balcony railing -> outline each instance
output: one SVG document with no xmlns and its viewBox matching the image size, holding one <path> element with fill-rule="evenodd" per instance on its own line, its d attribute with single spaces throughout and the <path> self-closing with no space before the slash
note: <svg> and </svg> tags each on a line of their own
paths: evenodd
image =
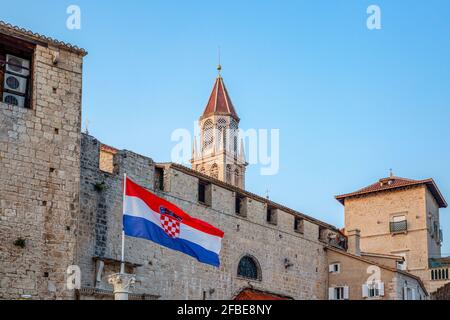
<svg viewBox="0 0 450 320">
<path fill-rule="evenodd" d="M 407 231 L 407 220 L 403 220 L 403 221 L 390 222 L 390 232 L 393 233 Z"/>
</svg>

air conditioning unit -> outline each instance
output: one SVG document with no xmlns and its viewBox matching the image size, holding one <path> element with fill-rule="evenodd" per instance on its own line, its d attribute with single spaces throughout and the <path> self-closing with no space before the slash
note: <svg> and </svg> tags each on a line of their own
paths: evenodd
<svg viewBox="0 0 450 320">
<path fill-rule="evenodd" d="M 7 54 L 6 57 L 6 72 L 10 72 L 19 75 L 26 77 L 29 75 L 30 71 L 30 61 L 22 58 Z"/>
<path fill-rule="evenodd" d="M 5 92 L 3 94 L 3 102 L 7 103 L 8 104 L 17 106 L 22 107 L 24 107 L 25 103 L 25 97 L 9 93 Z"/>
<path fill-rule="evenodd" d="M 26 92 L 27 84 L 27 79 L 22 77 L 7 73 L 5 73 L 4 85 L 4 89 L 20 93 L 22 93 L 22 94 Z"/>
</svg>

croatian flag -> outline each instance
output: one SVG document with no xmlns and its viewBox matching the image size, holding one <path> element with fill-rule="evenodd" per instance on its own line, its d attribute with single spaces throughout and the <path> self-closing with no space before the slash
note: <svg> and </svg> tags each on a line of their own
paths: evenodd
<svg viewBox="0 0 450 320">
<path fill-rule="evenodd" d="M 151 193 L 128 178 L 125 178 L 124 191 L 123 218 L 123 228 L 125 235 L 149 240 L 166 247 L 189 255 L 197 259 L 198 261 L 218 267 L 220 264 L 219 254 L 221 249 L 221 242 L 224 235 L 222 231 L 203 221 L 191 217 L 175 205 Z"/>
</svg>

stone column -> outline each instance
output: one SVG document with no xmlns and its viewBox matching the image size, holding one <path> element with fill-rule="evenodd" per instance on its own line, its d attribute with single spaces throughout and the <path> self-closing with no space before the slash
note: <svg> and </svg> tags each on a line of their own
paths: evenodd
<svg viewBox="0 0 450 320">
<path fill-rule="evenodd" d="M 114 289 L 114 299 L 117 300 L 128 300 L 128 294 L 129 296 L 131 286 L 135 283 L 135 276 L 131 274 L 121 273 L 115 273 L 117 274 L 113 274 L 108 278 L 108 282 L 113 285 Z"/>
</svg>

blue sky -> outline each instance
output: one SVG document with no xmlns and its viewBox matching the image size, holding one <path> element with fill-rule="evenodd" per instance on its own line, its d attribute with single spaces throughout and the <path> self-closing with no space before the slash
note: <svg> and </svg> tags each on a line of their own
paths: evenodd
<svg viewBox="0 0 450 320">
<path fill-rule="evenodd" d="M 90 133 L 106 143 L 147 155 L 158 161 L 168 161 L 174 143 L 169 139 L 173 129 L 191 128 L 205 106 L 216 75 L 217 47 L 221 45 L 223 76 L 244 128 L 280 128 L 280 172 L 273 176 L 260 176 L 258 166 L 248 167 L 247 190 L 263 195 L 268 187 L 271 199 L 338 226 L 343 226 L 343 207 L 334 199 L 334 195 L 353 191 L 388 175 L 390 167 L 399 176 L 417 179 L 433 177 L 446 198 L 450 202 L 450 2 L 446 0 L 416 1 L 347 0 L 282 1 L 113 1 L 10 1 L 0 0 L 0 19 L 84 47 L 89 51 L 84 67 L 83 117 L 90 120 Z M 366 29 L 366 8 L 372 4 L 380 5 L 382 15 L 382 30 Z M 82 13 L 82 30 L 66 29 L 66 8 L 71 4 L 79 5 Z M 440 211 L 444 238 L 443 253 L 450 254 L 450 209 L 445 209 Z"/>
</svg>

